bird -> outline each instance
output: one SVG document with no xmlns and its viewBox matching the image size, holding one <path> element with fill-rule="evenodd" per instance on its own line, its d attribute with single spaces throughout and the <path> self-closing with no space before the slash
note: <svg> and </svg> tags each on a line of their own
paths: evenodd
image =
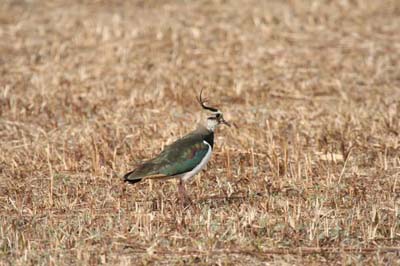
<svg viewBox="0 0 400 266">
<path fill-rule="evenodd" d="M 203 89 L 202 89 L 197 100 L 202 108 L 208 112 L 208 116 L 205 125 L 199 124 L 195 130 L 191 132 L 167 146 L 156 156 L 139 165 L 133 170 L 127 173 L 123 176 L 123 180 L 128 183 L 132 184 L 149 179 L 164 180 L 175 178 L 179 178 L 179 183 L 178 187 L 179 199 L 184 205 L 188 205 L 192 202 L 187 194 L 185 187 L 185 183 L 189 181 L 206 166 L 211 157 L 214 146 L 214 133 L 217 127 L 223 124 L 230 127 L 232 125 L 225 120 L 221 111 L 214 107 L 208 106 L 202 96 Z"/>
</svg>

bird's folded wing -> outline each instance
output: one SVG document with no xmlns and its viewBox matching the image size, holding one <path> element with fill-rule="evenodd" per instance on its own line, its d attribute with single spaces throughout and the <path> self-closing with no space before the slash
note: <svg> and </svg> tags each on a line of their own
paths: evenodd
<svg viewBox="0 0 400 266">
<path fill-rule="evenodd" d="M 159 172 L 167 176 L 173 176 L 182 174 L 190 171 L 194 169 L 204 158 L 211 148 L 210 146 L 202 142 L 198 142 L 198 143 L 185 147 L 174 150 L 170 150 L 169 154 L 165 156 L 164 160 L 166 163 L 161 167 Z"/>
<path fill-rule="evenodd" d="M 202 141 L 204 140 L 198 135 L 189 136 L 179 140 L 168 146 L 156 157 L 146 162 L 138 167 L 133 171 L 125 175 L 124 179 L 128 181 L 132 181 L 144 179 L 165 179 L 176 176 L 191 171 L 199 164 L 209 151 L 211 147 Z"/>
</svg>

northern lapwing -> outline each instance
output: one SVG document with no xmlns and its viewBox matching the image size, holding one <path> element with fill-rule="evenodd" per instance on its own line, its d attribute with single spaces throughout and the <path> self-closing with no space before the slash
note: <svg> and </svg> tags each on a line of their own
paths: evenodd
<svg viewBox="0 0 400 266">
<path fill-rule="evenodd" d="M 163 151 L 154 158 L 147 161 L 140 165 L 134 170 L 124 175 L 123 180 L 133 184 L 146 179 L 153 179 L 166 180 L 172 178 L 179 178 L 179 194 L 181 202 L 186 205 L 190 200 L 187 195 L 184 183 L 192 179 L 200 170 L 204 168 L 207 163 L 210 159 L 213 150 L 214 140 L 214 131 L 220 124 L 224 124 L 230 126 L 228 122 L 224 120 L 222 112 L 216 108 L 205 105 L 205 102 L 202 98 L 202 92 L 201 90 L 198 100 L 202 108 L 208 111 L 209 115 L 205 126 L 200 124 L 197 129 L 188 134 L 169 145 L 165 147 Z"/>
</svg>

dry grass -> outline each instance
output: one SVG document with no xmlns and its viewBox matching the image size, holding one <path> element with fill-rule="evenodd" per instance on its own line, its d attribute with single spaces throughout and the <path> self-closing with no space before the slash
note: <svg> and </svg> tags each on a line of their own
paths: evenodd
<svg viewBox="0 0 400 266">
<path fill-rule="evenodd" d="M 133 1 L 18 1 L 2 0 L 0 9 L 0 265 L 139 264 L 270 264 L 398 264 L 400 255 L 400 44 L 400 2 L 396 0 L 312 1 Z M 161 147 L 192 130 L 202 114 L 194 98 L 203 86 L 212 103 L 220 107 L 238 128 L 221 128 L 217 133 L 215 152 L 207 170 L 202 172 L 188 188 L 195 205 L 186 210 L 177 205 L 176 182 L 145 182 L 132 186 L 121 183 L 121 175 L 140 161 L 158 153 Z"/>
</svg>

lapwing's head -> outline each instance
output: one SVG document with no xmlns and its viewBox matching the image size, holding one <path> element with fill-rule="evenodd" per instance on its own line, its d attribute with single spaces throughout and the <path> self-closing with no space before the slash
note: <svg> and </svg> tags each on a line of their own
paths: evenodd
<svg viewBox="0 0 400 266">
<path fill-rule="evenodd" d="M 218 125 L 223 124 L 228 125 L 226 126 L 231 126 L 223 117 L 223 113 L 216 108 L 214 107 L 206 106 L 205 103 L 207 101 L 202 98 L 202 91 L 204 90 L 201 90 L 198 100 L 202 108 L 209 112 L 207 119 L 207 129 L 211 131 L 214 131 Z"/>
</svg>

